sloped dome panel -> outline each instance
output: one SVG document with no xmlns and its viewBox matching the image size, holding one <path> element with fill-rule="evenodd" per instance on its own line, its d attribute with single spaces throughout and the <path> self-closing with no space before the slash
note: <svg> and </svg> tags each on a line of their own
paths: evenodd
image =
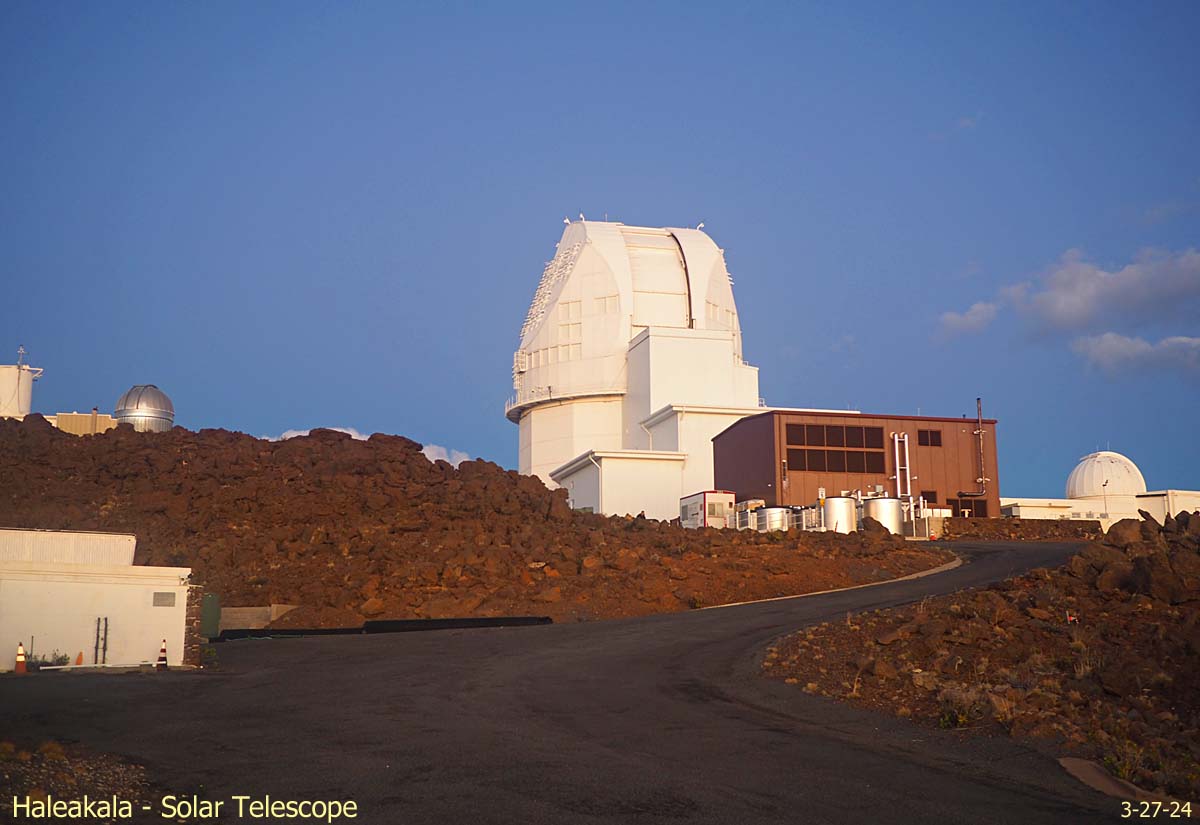
<svg viewBox="0 0 1200 825">
<path fill-rule="evenodd" d="M 1067 478 L 1066 491 L 1067 498 L 1098 498 L 1107 495 L 1135 495 L 1147 492 L 1145 480 L 1136 464 L 1126 456 L 1112 451 L 1101 451 L 1084 456 Z"/>
</svg>

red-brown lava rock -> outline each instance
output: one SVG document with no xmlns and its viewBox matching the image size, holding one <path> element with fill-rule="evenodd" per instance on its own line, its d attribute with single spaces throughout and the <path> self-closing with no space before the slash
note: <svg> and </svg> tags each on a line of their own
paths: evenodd
<svg viewBox="0 0 1200 825">
<path fill-rule="evenodd" d="M 817 626 L 782 639 L 765 655 L 764 672 L 815 693 L 838 697 L 941 726 L 1005 731 L 1059 754 L 1095 759 L 1116 775 L 1143 788 L 1187 800 L 1200 800 L 1200 553 L 1200 512 L 1182 513 L 1160 525 L 1150 517 L 1113 524 L 1103 541 L 1091 544 L 1059 569 L 1040 569 L 985 589 L 964 591 L 903 608 L 875 612 Z"/>
<path fill-rule="evenodd" d="M 951 558 L 943 549 L 910 545 L 885 533 L 785 535 L 681 528 L 645 519 L 608 518 L 572 512 L 562 491 L 550 492 L 540 481 L 484 461 L 430 462 L 410 438 L 377 434 L 364 442 L 327 429 L 276 443 L 221 430 L 137 433 L 125 425 L 101 435 L 81 437 L 61 433 L 35 414 L 23 422 L 0 421 L 0 526 L 136 533 L 138 564 L 185 566 L 228 607 L 278 603 L 302 605 L 279 621 L 292 626 L 339 626 L 369 619 L 537 614 L 567 620 L 637 615 L 818 590 L 890 578 L 935 566 Z"/>
</svg>

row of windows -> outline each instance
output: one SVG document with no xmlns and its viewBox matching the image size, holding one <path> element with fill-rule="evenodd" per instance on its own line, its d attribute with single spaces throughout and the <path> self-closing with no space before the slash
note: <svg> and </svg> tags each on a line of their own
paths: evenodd
<svg viewBox="0 0 1200 825">
<path fill-rule="evenodd" d="M 577 301 L 562 302 L 558 304 L 560 322 L 575 321 L 581 319 L 581 301 Z"/>
<path fill-rule="evenodd" d="M 708 320 L 718 322 L 730 329 L 735 329 L 735 313 L 731 310 L 721 308 L 718 304 L 710 301 L 706 303 L 706 313 Z"/>
<path fill-rule="evenodd" d="M 949 498 L 946 503 L 951 509 L 954 516 L 963 516 L 981 518 L 988 518 L 988 509 L 987 502 L 984 498 L 964 499 Z"/>
<path fill-rule="evenodd" d="M 876 449 L 883 449 L 883 428 L 858 426 L 787 424 L 785 429 L 788 446 L 825 446 Z"/>
<path fill-rule="evenodd" d="M 559 325 L 559 343 L 571 343 L 580 342 L 582 337 L 582 324 L 578 322 L 573 323 L 563 323 Z"/>
<path fill-rule="evenodd" d="M 918 430 L 918 446 L 925 446 L 942 447 L 942 432 L 939 430 Z"/>
<path fill-rule="evenodd" d="M 878 474 L 884 473 L 884 453 L 880 451 L 856 451 L 813 449 L 787 449 L 787 469 L 791 471 L 863 473 Z"/>
<path fill-rule="evenodd" d="M 582 356 L 581 344 L 577 343 L 558 345 L 534 351 L 529 354 L 529 360 L 530 368 L 535 368 L 550 364 L 574 360 L 580 360 Z"/>
</svg>

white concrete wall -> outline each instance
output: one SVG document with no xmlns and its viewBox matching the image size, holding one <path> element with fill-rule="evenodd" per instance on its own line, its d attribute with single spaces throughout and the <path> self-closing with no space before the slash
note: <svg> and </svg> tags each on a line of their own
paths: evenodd
<svg viewBox="0 0 1200 825">
<path fill-rule="evenodd" d="M 0 561 L 34 561 L 70 564 L 133 566 L 137 538 L 131 534 L 124 534 L 78 531 L 15 529 L 0 529 Z"/>
<path fill-rule="evenodd" d="M 1003 514 L 1026 519 L 1060 519 L 1100 520 L 1105 529 L 1117 521 L 1128 518 L 1140 519 L 1139 510 L 1144 510 L 1150 514 L 1161 524 L 1167 514 L 1175 515 L 1184 509 L 1190 512 L 1200 509 L 1200 491 L 1188 491 L 1168 490 L 1136 495 L 1113 495 L 1106 497 L 1085 497 L 1068 499 L 1001 498 L 1001 509 Z"/>
<path fill-rule="evenodd" d="M 677 460 L 652 460 L 644 458 L 603 458 L 602 465 L 603 500 L 605 513 L 613 515 L 636 515 L 643 510 L 648 518 L 668 520 L 678 517 L 679 500 L 681 496 L 681 463 Z"/>
<path fill-rule="evenodd" d="M 678 451 L 688 454 L 682 470 L 681 487 L 684 495 L 715 488 L 715 476 L 712 439 L 739 419 L 762 412 L 761 408 L 752 408 L 740 413 L 713 413 L 688 410 L 677 413 Z"/>
<path fill-rule="evenodd" d="M 598 467 L 589 462 L 582 466 L 568 477 L 563 478 L 561 484 L 568 492 L 570 506 L 576 509 L 589 509 L 594 513 L 603 514 L 599 483 L 600 471 Z"/>
<path fill-rule="evenodd" d="M 38 655 L 48 657 L 55 649 L 69 656 L 71 665 L 82 650 L 85 664 L 92 664 L 97 617 L 108 617 L 108 664 L 133 664 L 156 661 L 163 638 L 167 640 L 168 664 L 182 664 L 188 587 L 185 582 L 190 568 L 90 566 L 33 562 L 0 562 L 0 638 L 13 648 L 0 650 L 0 671 L 13 669 L 17 640 Z M 154 593 L 174 593 L 174 606 L 154 607 Z"/>
<path fill-rule="evenodd" d="M 551 489 L 557 486 L 550 476 L 550 472 L 588 450 L 612 450 L 621 448 L 621 398 L 616 396 L 605 398 L 570 400 L 542 405 L 530 410 L 521 420 L 521 449 L 525 450 L 528 442 L 528 459 L 522 456 L 519 468 L 521 473 L 538 475 Z"/>
</svg>

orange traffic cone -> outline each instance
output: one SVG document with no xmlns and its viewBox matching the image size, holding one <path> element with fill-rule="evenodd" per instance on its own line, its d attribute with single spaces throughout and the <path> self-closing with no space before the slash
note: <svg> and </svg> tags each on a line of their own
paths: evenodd
<svg viewBox="0 0 1200 825">
<path fill-rule="evenodd" d="M 23 647 L 23 643 L 19 642 L 16 654 L 16 659 L 14 671 L 17 674 L 26 674 L 27 670 L 25 652 Z"/>
<path fill-rule="evenodd" d="M 159 655 L 155 667 L 156 670 L 168 670 L 166 643 L 166 640 L 164 639 L 161 646 Z"/>
<path fill-rule="evenodd" d="M 83 663 L 83 653 L 84 652 L 80 651 L 77 656 L 75 662 L 75 666 L 81 666 Z"/>
</svg>

